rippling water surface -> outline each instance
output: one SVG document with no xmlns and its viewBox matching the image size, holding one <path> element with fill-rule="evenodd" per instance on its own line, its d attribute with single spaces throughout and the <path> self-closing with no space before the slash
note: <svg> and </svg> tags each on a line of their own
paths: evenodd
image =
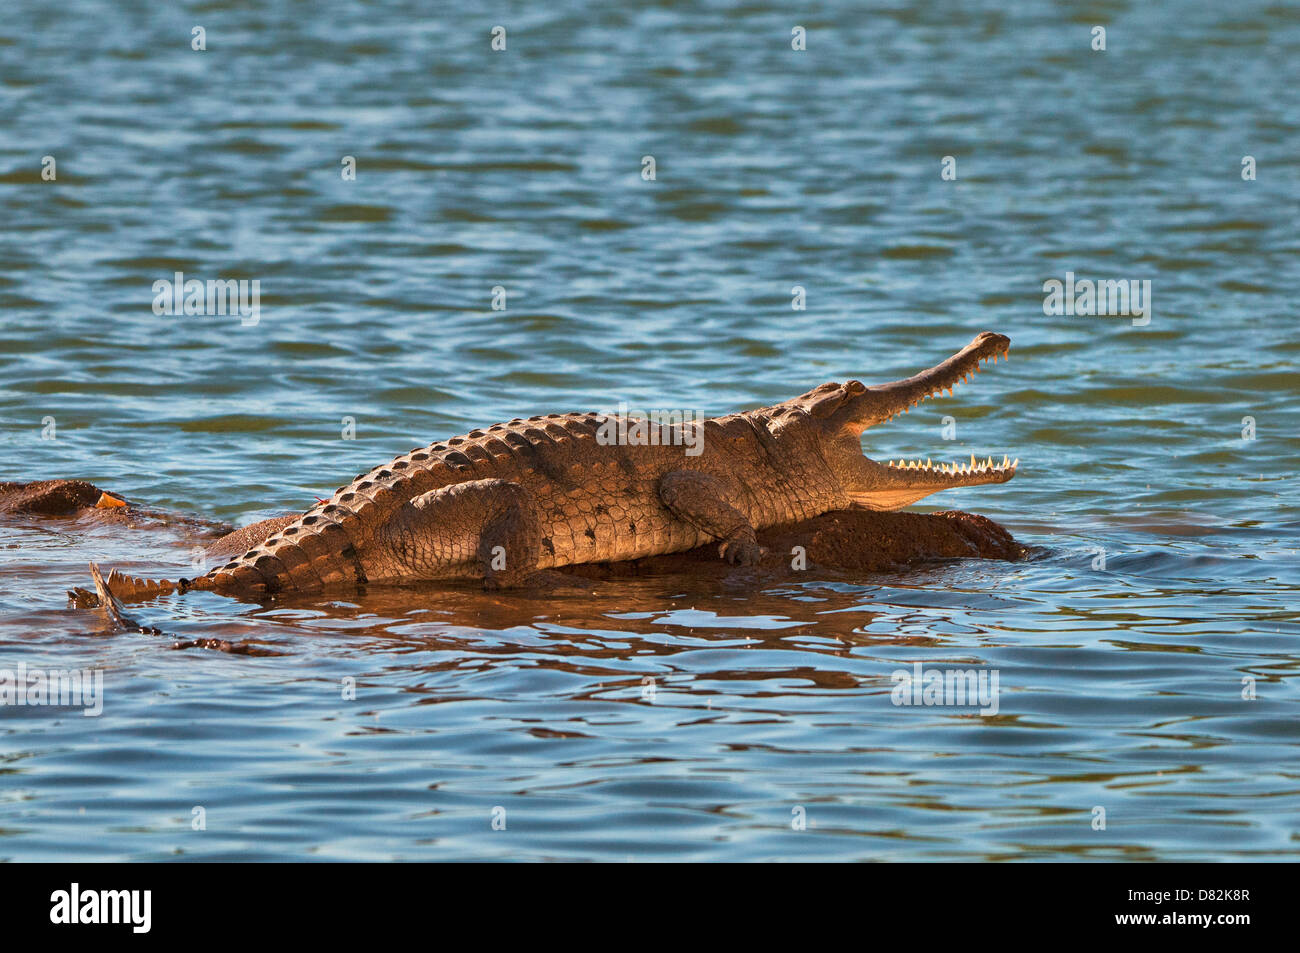
<svg viewBox="0 0 1300 953">
<path fill-rule="evenodd" d="M 140 619 L 176 635 L 251 640 L 280 654 L 254 657 L 169 649 L 157 636 L 107 634 L 97 614 L 65 608 L 64 589 L 86 583 L 86 560 L 176 576 L 194 542 L 180 530 L 19 519 L 0 526 L 0 667 L 102 669 L 104 715 L 47 707 L 0 708 L 0 859 L 1237 859 L 1294 859 L 1300 849 L 1297 326 L 1300 12 L 1286 4 L 817 3 L 793 16 L 774 3 L 510 4 L 487 11 L 417 3 L 7 2 L 0 25 L 0 480 L 79 476 L 160 507 L 240 523 L 298 508 L 408 448 L 517 415 L 634 405 L 720 412 L 777 401 L 831 378 L 884 382 L 938 361 L 986 328 L 1012 336 L 1011 363 L 866 435 L 873 456 L 1020 455 L 1016 481 L 926 501 L 985 513 L 1040 550 L 1023 564 L 963 561 L 885 577 L 819 574 L 776 588 L 671 576 L 640 577 L 553 596 L 424 590 L 255 606 L 200 593 L 142 605 Z M 999 672 L 1000 712 L 891 705 L 891 672 L 914 663 Z M 1043 315 L 1043 282 L 1066 275 L 1152 281 L 1152 321 Z M 261 320 L 154 315 L 152 284 L 174 274 L 260 280 Z M 807 28 L 807 51 L 791 50 L 792 26 Z M 508 29 L 504 53 L 488 46 L 496 24 Z M 1090 49 L 1095 24 L 1107 27 L 1107 50 Z M 807 311 L 791 310 L 792 286 L 806 288 Z"/>
</svg>

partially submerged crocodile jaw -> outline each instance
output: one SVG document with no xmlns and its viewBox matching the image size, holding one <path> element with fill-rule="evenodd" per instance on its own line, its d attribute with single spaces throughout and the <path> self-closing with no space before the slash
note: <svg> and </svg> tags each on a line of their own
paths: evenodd
<svg viewBox="0 0 1300 953">
<path fill-rule="evenodd" d="M 111 592 L 127 600 L 175 590 L 200 589 L 259 598 L 274 593 L 453 578 L 478 578 L 493 586 L 517 585 L 539 571 L 578 564 L 618 561 L 681 552 L 713 541 L 727 561 L 753 565 L 762 554 L 755 531 L 795 523 L 854 506 L 893 510 L 942 489 L 1005 482 L 1015 476 L 1015 464 L 945 468 L 877 463 L 861 453 L 861 433 L 957 383 L 1008 351 L 1009 339 L 986 331 L 948 360 L 909 379 L 869 388 L 857 381 L 826 384 L 782 404 L 674 427 L 700 427 L 701 432 L 654 444 L 610 444 L 601 437 L 609 418 L 598 414 L 554 414 L 514 420 L 417 449 L 363 475 L 295 519 L 282 518 L 240 530 L 239 544 L 251 547 L 200 578 L 175 582 L 109 575 Z M 704 452 L 687 456 L 682 448 L 701 446 Z"/>
</svg>

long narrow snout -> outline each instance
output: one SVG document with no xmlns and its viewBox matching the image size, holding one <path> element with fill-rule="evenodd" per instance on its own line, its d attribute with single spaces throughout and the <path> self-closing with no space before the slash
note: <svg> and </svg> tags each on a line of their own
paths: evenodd
<svg viewBox="0 0 1300 953">
<path fill-rule="evenodd" d="M 1007 336 L 987 331 L 980 334 L 968 345 L 939 364 L 906 379 L 865 388 L 860 394 L 845 402 L 837 413 L 846 427 L 858 434 L 870 427 L 884 421 L 941 392 L 951 393 L 953 388 L 981 369 L 982 361 L 994 361 L 1009 354 L 1010 340 Z"/>
</svg>

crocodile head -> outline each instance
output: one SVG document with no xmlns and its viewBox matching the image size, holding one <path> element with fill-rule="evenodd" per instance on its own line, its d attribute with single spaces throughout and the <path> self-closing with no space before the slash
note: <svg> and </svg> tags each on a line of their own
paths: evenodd
<svg viewBox="0 0 1300 953">
<path fill-rule="evenodd" d="M 826 384 L 781 406 L 785 419 L 778 424 L 793 423 L 795 419 L 811 424 L 817 433 L 822 451 L 845 494 L 855 505 L 877 510 L 895 510 L 938 491 L 953 488 L 1007 482 L 1014 476 L 1019 461 L 972 458 L 968 461 L 948 463 L 899 460 L 880 463 L 863 455 L 860 436 L 868 428 L 891 419 L 928 398 L 951 392 L 954 387 L 981 369 L 981 363 L 1007 356 L 1010 340 L 1002 335 L 984 331 L 965 347 L 941 363 L 908 379 L 868 387 L 853 379 L 843 384 Z"/>
</svg>

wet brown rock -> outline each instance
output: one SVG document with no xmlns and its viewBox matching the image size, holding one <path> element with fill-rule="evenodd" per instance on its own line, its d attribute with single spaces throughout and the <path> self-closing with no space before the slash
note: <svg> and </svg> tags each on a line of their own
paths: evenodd
<svg viewBox="0 0 1300 953">
<path fill-rule="evenodd" d="M 26 482 L 0 482 L 0 517 L 65 519 L 133 527 L 162 526 L 176 526 L 199 535 L 208 536 L 229 533 L 229 524 L 164 511 L 130 501 L 113 491 L 107 491 L 85 480 L 55 479 Z"/>
<path fill-rule="evenodd" d="M 760 534 L 760 539 L 771 551 L 768 560 L 774 557 L 789 564 L 794 546 L 804 546 L 810 563 L 844 570 L 872 572 L 896 569 L 931 560 L 968 557 L 1010 560 L 1022 558 L 1027 551 L 1004 528 L 985 517 L 960 511 L 947 511 L 931 514 L 888 511 L 850 510 L 829 513 L 791 527 L 776 528 Z"/>
<path fill-rule="evenodd" d="M 982 516 L 957 510 L 930 514 L 855 509 L 828 513 L 807 521 L 758 531 L 758 542 L 768 550 L 761 562 L 761 569 L 783 575 L 794 574 L 795 547 L 803 547 L 808 568 L 820 567 L 855 573 L 892 571 L 928 562 L 953 558 L 1022 559 L 1029 549 L 1015 540 L 1002 526 Z M 624 563 L 566 567 L 566 571 L 591 578 L 606 578 L 630 573 L 726 571 L 730 568 L 718 560 L 717 544 L 708 544 L 683 553 L 660 556 Z"/>
<path fill-rule="evenodd" d="M 82 510 L 95 508 L 104 494 L 101 489 L 85 480 L 59 480 L 34 481 L 26 483 L 0 482 L 0 513 L 27 513 L 49 516 L 75 516 Z"/>
</svg>

